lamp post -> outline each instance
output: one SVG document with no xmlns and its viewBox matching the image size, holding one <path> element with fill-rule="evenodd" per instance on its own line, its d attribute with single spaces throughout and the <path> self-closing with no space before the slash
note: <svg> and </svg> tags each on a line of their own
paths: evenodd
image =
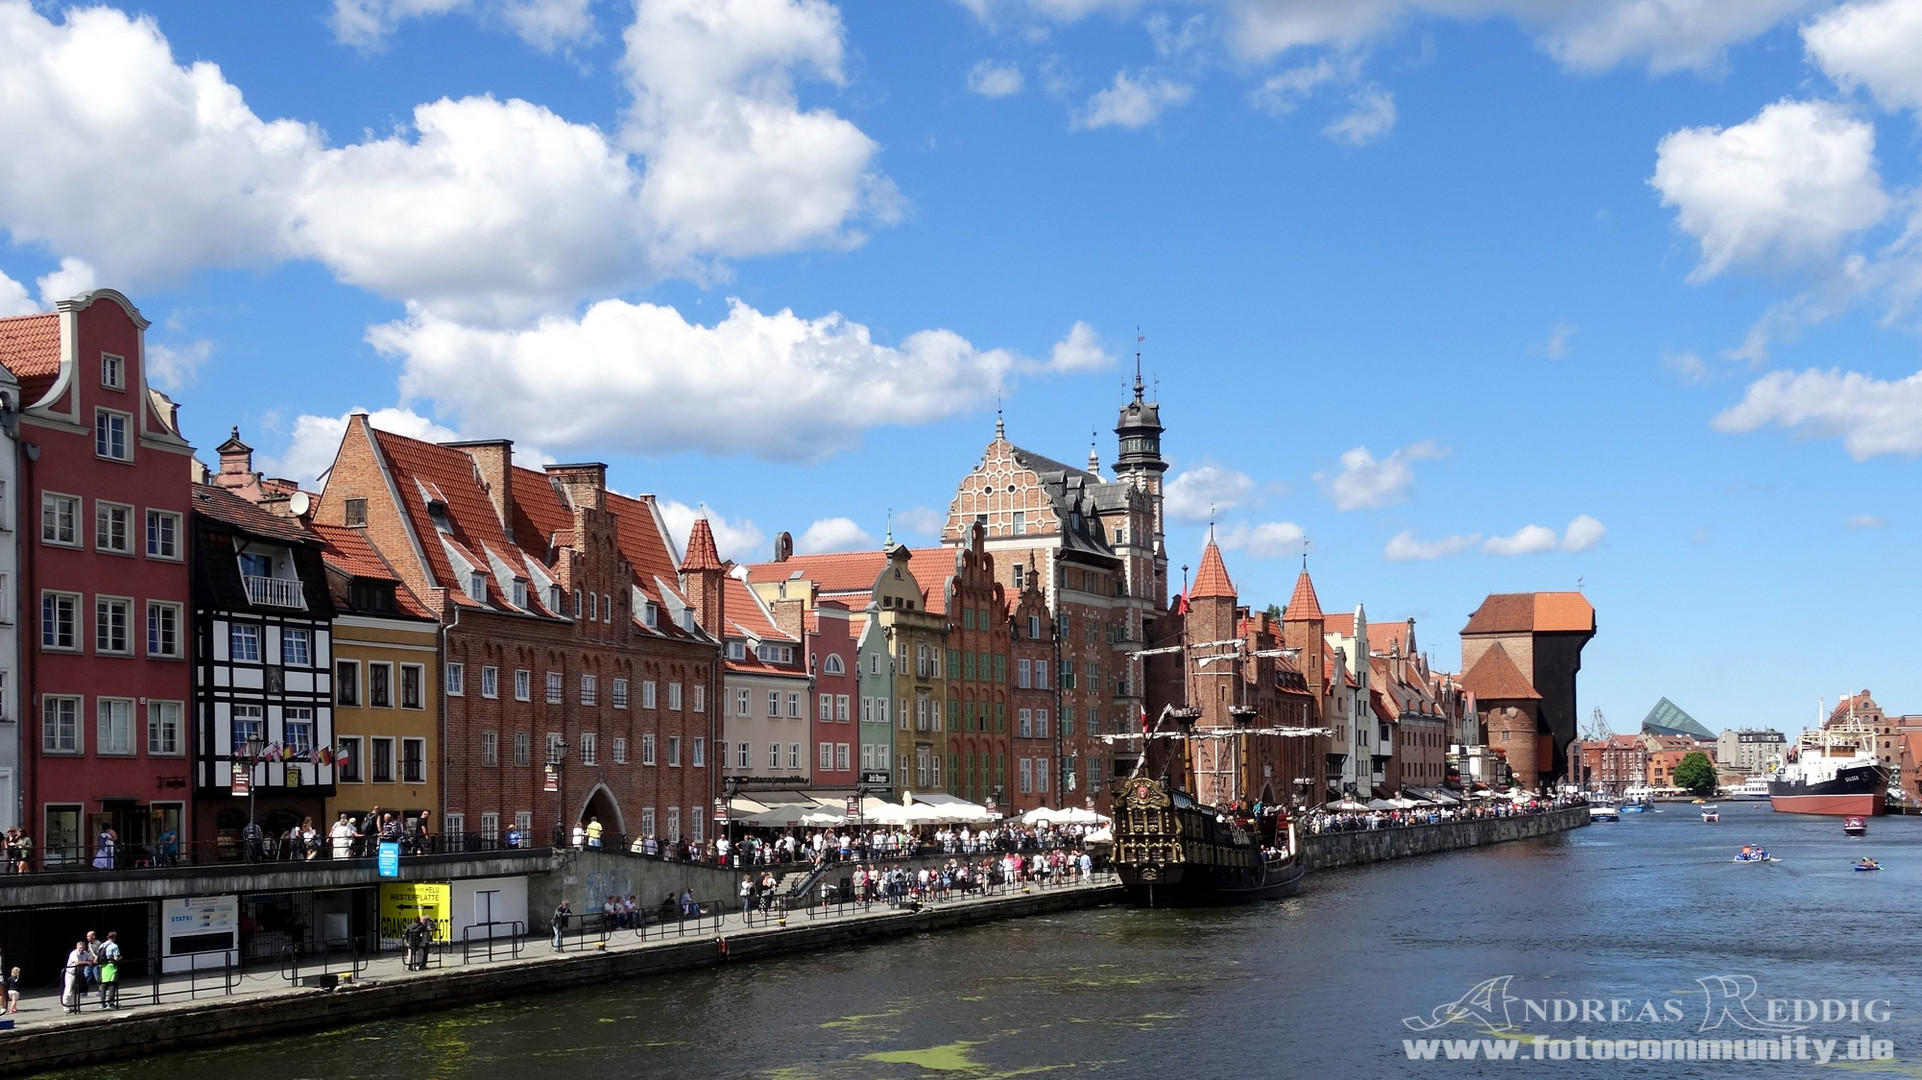
<svg viewBox="0 0 1922 1080">
<path fill-rule="evenodd" d="M 557 799 L 555 835 L 554 847 L 568 846 L 568 833 L 565 821 L 564 762 L 566 755 L 566 744 L 564 740 L 551 740 L 548 745 L 548 761 L 547 768 L 549 775 L 553 781 Z"/>
</svg>

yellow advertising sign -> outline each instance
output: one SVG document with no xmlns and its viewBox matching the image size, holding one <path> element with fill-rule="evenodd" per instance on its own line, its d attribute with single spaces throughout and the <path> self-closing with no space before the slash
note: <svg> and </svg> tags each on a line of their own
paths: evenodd
<svg viewBox="0 0 1922 1080">
<path fill-rule="evenodd" d="M 379 933 L 382 940 L 397 941 L 401 939 L 405 927 L 417 917 L 425 917 L 433 927 L 433 941 L 451 941 L 451 886 L 447 884 L 387 882 L 380 885 Z"/>
</svg>

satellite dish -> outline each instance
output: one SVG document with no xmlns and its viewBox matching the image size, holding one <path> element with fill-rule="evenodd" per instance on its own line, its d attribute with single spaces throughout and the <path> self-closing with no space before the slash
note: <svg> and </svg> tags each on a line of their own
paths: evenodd
<svg viewBox="0 0 1922 1080">
<path fill-rule="evenodd" d="M 289 509 L 296 518 L 305 518 L 312 508 L 312 498 L 306 491 L 296 491 L 289 498 Z"/>
</svg>

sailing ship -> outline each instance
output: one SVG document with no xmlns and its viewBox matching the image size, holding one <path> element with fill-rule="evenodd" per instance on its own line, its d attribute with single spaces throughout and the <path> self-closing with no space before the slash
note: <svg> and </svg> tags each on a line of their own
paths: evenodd
<svg viewBox="0 0 1922 1080">
<path fill-rule="evenodd" d="M 1888 768 L 1874 755 L 1874 730 L 1851 715 L 1824 727 L 1804 732 L 1783 768 L 1769 784 L 1771 807 L 1779 812 L 1868 817 L 1884 812 L 1890 777 Z"/>
</svg>

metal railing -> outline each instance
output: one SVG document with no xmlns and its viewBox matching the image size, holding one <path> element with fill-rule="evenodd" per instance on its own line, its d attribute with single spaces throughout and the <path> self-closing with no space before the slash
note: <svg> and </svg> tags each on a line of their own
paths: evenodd
<svg viewBox="0 0 1922 1080">
<path fill-rule="evenodd" d="M 61 845 L 32 849 L 25 860 L 29 873 L 89 873 L 97 871 L 140 872 L 181 867 L 248 864 L 290 869 L 303 864 L 336 863 L 348 860 L 372 861 L 380 841 L 371 836 L 354 843 L 345 858 L 336 856 L 331 842 L 324 842 L 312 853 L 281 838 L 262 837 L 252 841 L 240 837 L 207 841 L 180 842 L 120 843 L 109 849 L 97 845 Z M 497 839 L 486 839 L 474 833 L 430 837 L 424 849 L 408 840 L 402 840 L 402 855 L 463 854 L 538 850 L 527 845 L 512 847 Z M 20 873 L 21 861 L 17 854 L 10 859 L 0 855 L 0 883 Z"/>
<path fill-rule="evenodd" d="M 517 959 L 521 952 L 527 929 L 525 921 L 515 920 L 511 921 L 492 921 L 470 924 L 463 927 L 460 939 L 463 965 L 473 962 L 476 951 L 484 950 L 484 961 L 489 962 L 496 960 L 496 947 L 505 948 L 508 959 Z M 501 934 L 494 932 L 497 927 L 509 928 L 507 933 Z M 478 929 L 484 929 L 487 933 L 477 936 L 474 932 Z"/>
<path fill-rule="evenodd" d="M 303 979 L 314 981 L 331 976 L 335 982 L 341 977 L 343 963 L 347 979 L 357 979 L 369 962 L 359 938 L 334 938 L 320 942 L 317 949 L 305 943 L 295 943 L 282 947 L 280 959 L 280 976 L 291 985 L 303 985 Z M 317 963 L 306 963 L 311 959 L 317 959 Z"/>
<path fill-rule="evenodd" d="M 302 582 L 298 580 L 255 575 L 241 575 L 250 604 L 305 610 L 307 606 Z"/>
</svg>

